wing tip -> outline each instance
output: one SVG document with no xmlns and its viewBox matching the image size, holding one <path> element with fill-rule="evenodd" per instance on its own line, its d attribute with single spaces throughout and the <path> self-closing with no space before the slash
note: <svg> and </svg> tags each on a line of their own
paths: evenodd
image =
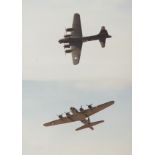
<svg viewBox="0 0 155 155">
<path fill-rule="evenodd" d="M 43 126 L 47 127 L 48 126 L 45 122 L 43 125 Z"/>
<path fill-rule="evenodd" d="M 75 65 L 79 64 L 79 63 L 80 59 L 79 61 L 78 57 L 73 57 L 73 64 Z"/>
<path fill-rule="evenodd" d="M 50 121 L 49 123 L 44 123 L 43 126 L 48 127 L 53 125 L 53 123 L 52 125 Z"/>
<path fill-rule="evenodd" d="M 74 13 L 74 16 L 80 16 L 80 14 L 78 13 Z"/>
<path fill-rule="evenodd" d="M 78 62 L 73 62 L 74 65 L 78 65 L 80 63 Z"/>
</svg>

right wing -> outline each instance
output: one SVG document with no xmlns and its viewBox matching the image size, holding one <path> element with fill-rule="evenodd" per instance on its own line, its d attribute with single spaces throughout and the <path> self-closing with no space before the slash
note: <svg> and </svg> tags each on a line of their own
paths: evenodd
<svg viewBox="0 0 155 155">
<path fill-rule="evenodd" d="M 77 37 L 82 37 L 82 31 L 81 24 L 80 15 L 77 13 L 74 14 L 74 15 L 72 27 L 73 28 L 72 35 L 74 37 L 79 36 Z"/>
<path fill-rule="evenodd" d="M 88 117 L 106 108 L 114 104 L 114 101 L 109 101 L 111 102 L 107 102 L 103 104 L 101 104 L 95 107 L 90 108 L 92 109 L 87 109 L 82 112 L 82 113 Z"/>
</svg>

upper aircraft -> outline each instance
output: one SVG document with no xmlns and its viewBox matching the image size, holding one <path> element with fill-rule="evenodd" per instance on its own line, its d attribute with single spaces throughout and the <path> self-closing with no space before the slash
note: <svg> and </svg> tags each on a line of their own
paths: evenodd
<svg viewBox="0 0 155 155">
<path fill-rule="evenodd" d="M 79 63 L 81 54 L 81 50 L 83 42 L 95 40 L 99 40 L 101 44 L 101 47 L 105 47 L 106 38 L 111 38 L 111 37 L 108 33 L 104 26 L 102 26 L 100 32 L 96 35 L 83 37 L 82 32 L 80 16 L 77 12 L 76 14 L 75 12 L 73 20 L 72 28 L 68 28 L 67 27 L 66 32 L 70 32 L 70 34 L 68 34 L 64 35 L 64 38 L 59 40 L 59 44 L 64 43 L 64 48 L 68 48 L 66 51 L 65 49 L 65 53 L 72 53 L 73 64 L 76 65 Z"/>
<path fill-rule="evenodd" d="M 80 107 L 79 112 L 76 108 L 72 107 L 70 109 L 71 113 L 67 112 L 66 115 L 67 116 L 58 115 L 59 119 L 43 124 L 43 125 L 47 127 L 49 126 L 53 126 L 61 124 L 73 122 L 77 121 L 81 121 L 84 125 L 76 129 L 76 131 L 81 130 L 87 128 L 91 128 L 89 129 L 94 130 L 93 126 L 94 126 L 103 122 L 105 121 L 103 120 L 98 121 L 94 122 L 91 122 L 89 118 L 92 115 L 110 106 L 114 104 L 114 101 L 110 101 L 108 102 L 107 102 L 103 104 L 101 104 L 97 106 L 88 105 L 88 109 L 83 109 L 81 105 L 81 109 Z"/>
</svg>

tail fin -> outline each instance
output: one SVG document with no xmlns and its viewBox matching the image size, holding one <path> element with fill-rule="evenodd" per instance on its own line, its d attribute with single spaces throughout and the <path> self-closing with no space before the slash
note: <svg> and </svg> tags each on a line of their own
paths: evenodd
<svg viewBox="0 0 155 155">
<path fill-rule="evenodd" d="M 100 31 L 99 34 L 103 34 L 103 33 L 107 32 L 107 29 L 106 31 L 105 26 L 102 26 Z"/>
</svg>

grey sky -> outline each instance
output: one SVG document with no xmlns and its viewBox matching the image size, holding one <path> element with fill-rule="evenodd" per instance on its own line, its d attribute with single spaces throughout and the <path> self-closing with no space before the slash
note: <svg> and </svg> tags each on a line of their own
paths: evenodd
<svg viewBox="0 0 155 155">
<path fill-rule="evenodd" d="M 109 155 L 131 155 L 131 0 L 52 0 L 23 0 L 23 155 L 43 155 L 64 155 L 81 154 L 98 155 L 102 154 Z M 65 27 L 69 27 L 72 25 L 73 15 L 76 12 L 80 13 L 81 17 L 83 35 L 90 35 L 98 33 L 104 24 L 112 38 L 107 39 L 106 48 L 101 48 L 99 41 L 83 43 L 81 60 L 79 65 L 73 66 L 70 53 L 65 56 L 63 46 L 58 43 L 58 40 L 64 35 Z M 80 132 L 75 132 L 74 129 L 80 126 L 80 123 L 68 124 L 51 128 L 42 127 L 42 123 L 58 118 L 56 115 L 68 111 L 70 106 L 74 106 L 78 108 L 82 105 L 92 103 L 96 105 L 111 100 L 116 100 L 114 105 L 94 116 L 90 119 L 95 120 L 105 119 L 105 123 L 101 125 L 96 126 L 94 132 L 88 130 L 84 130 Z"/>
</svg>

